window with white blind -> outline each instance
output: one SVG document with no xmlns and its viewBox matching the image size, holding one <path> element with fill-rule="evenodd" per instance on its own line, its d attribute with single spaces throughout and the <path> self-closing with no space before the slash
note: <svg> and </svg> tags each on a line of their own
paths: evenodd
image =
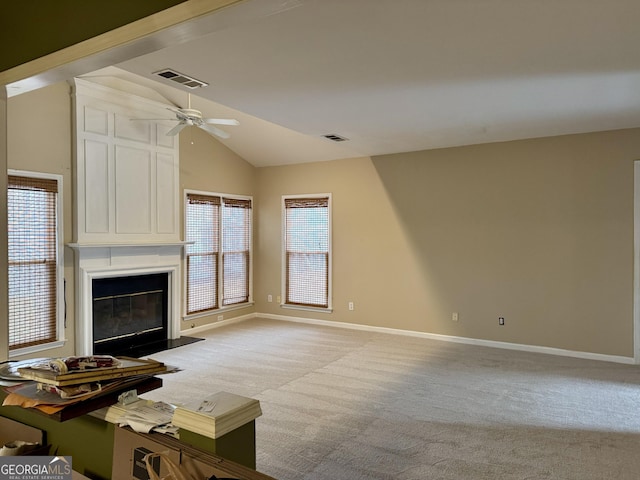
<svg viewBox="0 0 640 480">
<path fill-rule="evenodd" d="M 8 299 L 9 321 L 9 350 L 15 355 L 57 346 L 52 344 L 60 341 L 63 335 L 64 295 L 63 291 L 62 258 L 61 183 L 61 176 L 10 171 L 8 178 L 7 205 L 8 211 Z"/>
<path fill-rule="evenodd" d="M 283 197 L 284 219 L 284 274 L 283 285 L 285 306 L 291 306 L 326 309 L 331 309 L 331 243 L 330 220 L 330 195 L 309 195 L 307 196 L 291 196 Z"/>
<path fill-rule="evenodd" d="M 186 192 L 185 239 L 189 243 L 186 247 L 186 315 L 192 315 L 250 302 L 251 296 L 252 201 L 250 197 L 230 196 L 197 192 Z"/>
</svg>

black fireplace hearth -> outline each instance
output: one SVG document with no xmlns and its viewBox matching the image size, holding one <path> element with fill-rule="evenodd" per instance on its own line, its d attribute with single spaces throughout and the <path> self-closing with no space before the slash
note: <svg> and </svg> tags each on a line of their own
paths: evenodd
<svg viewBox="0 0 640 480">
<path fill-rule="evenodd" d="M 114 356 L 124 356 L 137 358 L 149 356 L 155 353 L 175 348 L 204 340 L 203 338 L 190 337 L 186 336 L 182 336 L 176 339 L 167 339 L 159 341 L 147 343 L 134 347 L 130 347 L 125 350 L 113 353 Z"/>
</svg>

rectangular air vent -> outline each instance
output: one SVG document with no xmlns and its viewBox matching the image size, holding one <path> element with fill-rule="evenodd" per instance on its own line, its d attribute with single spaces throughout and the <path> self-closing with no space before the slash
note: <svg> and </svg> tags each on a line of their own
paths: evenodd
<svg viewBox="0 0 640 480">
<path fill-rule="evenodd" d="M 207 86 L 208 84 L 202 81 L 196 79 L 187 75 L 183 74 L 171 69 L 164 69 L 153 73 L 164 78 L 180 84 L 188 88 L 193 89 Z"/>
<path fill-rule="evenodd" d="M 347 141 L 348 139 L 344 137 L 340 136 L 336 134 L 324 134 L 323 137 L 333 141 L 338 142 Z"/>
</svg>

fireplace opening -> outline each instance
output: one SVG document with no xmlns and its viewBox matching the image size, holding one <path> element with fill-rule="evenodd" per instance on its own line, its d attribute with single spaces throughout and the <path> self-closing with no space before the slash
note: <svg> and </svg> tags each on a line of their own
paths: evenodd
<svg viewBox="0 0 640 480">
<path fill-rule="evenodd" d="M 168 336 L 168 273 L 102 278 L 92 280 L 93 324 L 93 349 L 95 354 L 106 354 L 122 356 L 138 356 L 141 349 L 159 342 L 166 343 Z"/>
</svg>

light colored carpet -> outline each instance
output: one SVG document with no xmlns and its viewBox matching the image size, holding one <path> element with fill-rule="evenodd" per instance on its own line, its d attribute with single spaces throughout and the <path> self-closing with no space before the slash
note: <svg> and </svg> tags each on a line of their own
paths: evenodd
<svg viewBox="0 0 640 480">
<path fill-rule="evenodd" d="M 178 373 L 164 376 L 164 387 L 143 397 L 184 403 L 223 390 L 259 399 L 264 413 L 257 421 L 257 469 L 282 480 L 384 480 L 463 479 L 635 480 L 640 478 L 640 367 L 472 346 L 425 339 L 259 319 L 208 331 L 204 341 L 156 354 L 151 357 L 185 369 Z"/>
</svg>

